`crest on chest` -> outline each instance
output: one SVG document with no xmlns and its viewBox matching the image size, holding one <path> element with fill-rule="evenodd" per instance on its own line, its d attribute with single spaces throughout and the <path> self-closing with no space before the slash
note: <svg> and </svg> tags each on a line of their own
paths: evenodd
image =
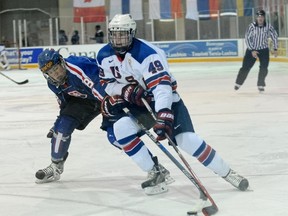
<svg viewBox="0 0 288 216">
<path fill-rule="evenodd" d="M 133 65 L 133 62 L 130 57 L 121 61 L 115 62 L 113 66 L 111 64 L 110 69 L 113 75 L 119 82 L 132 83 L 140 77 L 141 75 L 137 69 L 138 68 Z"/>
</svg>

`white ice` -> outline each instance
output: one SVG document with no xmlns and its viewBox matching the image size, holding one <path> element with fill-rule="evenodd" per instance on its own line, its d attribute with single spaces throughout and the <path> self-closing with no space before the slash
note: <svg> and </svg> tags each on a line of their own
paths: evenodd
<svg viewBox="0 0 288 216">
<path fill-rule="evenodd" d="M 199 195 L 196 188 L 149 138 L 143 137 L 146 144 L 170 171 L 176 182 L 170 185 L 167 193 L 154 196 L 146 196 L 140 186 L 146 175 L 124 153 L 110 145 L 106 139 L 106 134 L 99 129 L 101 118 L 97 117 L 84 131 L 74 131 L 69 151 L 70 155 L 65 165 L 65 170 L 59 182 L 39 185 L 34 183 L 36 170 L 50 165 L 50 143 L 46 136 L 58 113 L 58 106 L 54 96 L 47 87 L 44 79 L 39 71 L 35 69 L 2 72 L 18 81 L 29 79 L 29 84 L 17 85 L 0 75 L 0 215 L 7 216 L 99 216 L 183 216 L 197 203 Z M 252 191 L 240 192 L 210 170 L 204 167 L 195 159 L 184 153 L 182 153 L 219 207 L 218 216 L 261 216 L 288 215 L 288 103 L 288 84 L 287 63 L 270 62 L 265 93 L 259 95 L 256 85 L 259 63 L 255 65 L 241 89 L 235 93 L 233 88 L 236 75 L 241 64 L 240 62 L 225 62 L 223 63 L 203 63 L 171 64 L 171 70 L 178 81 L 178 89 L 190 112 L 197 133 L 216 149 L 219 153 L 235 170 L 249 179 Z M 163 142 L 166 148 L 178 159 L 172 147 Z"/>
</svg>

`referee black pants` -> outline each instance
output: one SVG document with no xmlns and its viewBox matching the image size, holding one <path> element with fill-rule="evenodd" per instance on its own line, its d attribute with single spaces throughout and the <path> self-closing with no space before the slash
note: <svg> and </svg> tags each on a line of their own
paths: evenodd
<svg viewBox="0 0 288 216">
<path fill-rule="evenodd" d="M 265 81 L 265 79 L 268 73 L 269 57 L 269 50 L 267 47 L 266 49 L 258 50 L 258 56 L 260 63 L 259 71 L 258 76 L 257 86 L 266 86 Z M 247 49 L 243 60 L 242 66 L 239 71 L 236 80 L 236 84 L 241 85 L 243 84 L 246 79 L 248 74 L 255 63 L 257 59 L 252 56 L 252 51 Z"/>
</svg>

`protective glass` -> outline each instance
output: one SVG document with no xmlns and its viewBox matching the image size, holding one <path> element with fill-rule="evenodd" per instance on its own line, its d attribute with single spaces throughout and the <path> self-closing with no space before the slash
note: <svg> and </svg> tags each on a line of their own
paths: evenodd
<svg viewBox="0 0 288 216">
<path fill-rule="evenodd" d="M 66 68 L 61 65 L 63 64 L 56 64 L 50 68 L 50 69 L 43 74 L 48 78 L 54 83 L 58 85 L 60 85 L 64 84 L 66 77 Z"/>
<path fill-rule="evenodd" d="M 132 35 L 128 32 L 130 31 L 110 31 L 109 38 L 110 43 L 112 44 L 113 48 L 120 52 L 126 52 L 132 42 Z"/>
</svg>

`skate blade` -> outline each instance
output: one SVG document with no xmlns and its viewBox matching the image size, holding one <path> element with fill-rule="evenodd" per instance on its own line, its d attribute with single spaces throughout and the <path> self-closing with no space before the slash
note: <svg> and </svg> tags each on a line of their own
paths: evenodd
<svg viewBox="0 0 288 216">
<path fill-rule="evenodd" d="M 60 175 L 58 175 L 54 177 L 55 176 L 53 176 L 49 178 L 40 179 L 36 179 L 35 182 L 37 184 L 43 184 L 52 182 L 57 181 L 60 179 Z"/>
<path fill-rule="evenodd" d="M 167 192 L 168 190 L 168 186 L 167 188 L 166 182 L 163 182 L 157 185 L 152 187 L 148 187 L 144 188 L 144 191 L 146 195 L 155 195 Z"/>
<path fill-rule="evenodd" d="M 166 185 L 173 184 L 171 183 L 175 182 L 175 179 L 173 178 L 169 175 L 165 176 L 165 181 Z"/>
</svg>

